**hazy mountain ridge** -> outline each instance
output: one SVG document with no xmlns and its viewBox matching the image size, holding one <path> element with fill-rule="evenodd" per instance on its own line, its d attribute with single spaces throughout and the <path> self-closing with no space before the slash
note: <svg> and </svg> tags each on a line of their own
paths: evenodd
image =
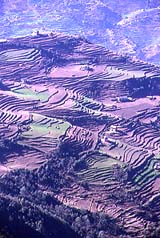
<svg viewBox="0 0 160 238">
<path fill-rule="evenodd" d="M 158 0 L 152 1 L 145 0 L 141 1 L 136 0 L 118 1 L 113 2 L 109 0 L 83 1 L 36 1 L 26 0 L 22 2 L 20 1 L 1 1 L 1 19 L 2 23 L 1 32 L 1 38 L 6 38 L 16 36 L 24 36 L 38 30 L 43 31 L 48 31 L 55 30 L 71 34 L 77 34 L 84 35 L 89 40 L 95 43 L 101 44 L 111 50 L 121 53 L 130 55 L 142 60 L 159 65 L 159 36 L 160 32 L 159 27 L 159 18 L 160 4 Z"/>
</svg>

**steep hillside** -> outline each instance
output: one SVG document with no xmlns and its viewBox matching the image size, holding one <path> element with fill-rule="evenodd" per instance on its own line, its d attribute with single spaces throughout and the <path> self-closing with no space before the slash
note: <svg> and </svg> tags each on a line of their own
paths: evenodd
<svg viewBox="0 0 160 238">
<path fill-rule="evenodd" d="M 159 174 L 160 118 L 159 114 L 160 104 L 160 68 L 140 61 L 134 61 L 130 58 L 118 55 L 100 46 L 92 44 L 83 38 L 68 36 L 56 33 L 44 34 L 37 33 L 37 35 L 8 40 L 0 43 L 0 153 L 1 157 L 0 168 L 0 189 L 2 196 L 1 200 L 14 198 L 14 206 L 23 208 L 25 201 L 33 214 L 35 209 L 38 214 L 46 219 L 46 223 L 40 233 L 46 237 L 53 237 L 55 225 L 57 230 L 54 237 L 61 237 L 71 231 L 71 237 L 121 237 L 149 237 L 158 237 L 160 220 Z M 31 213 L 32 222 L 30 223 L 30 217 L 19 210 L 17 216 L 12 218 L 14 222 L 22 221 L 37 232 L 36 216 Z M 61 209 L 56 210 L 55 204 L 49 203 L 45 196 L 50 196 L 55 199 L 57 204 L 64 204 Z M 74 230 L 65 229 L 65 225 L 58 218 L 62 219 Z M 66 215 L 75 208 L 74 212 L 70 219 Z M 58 221 L 54 218 L 56 214 Z M 75 224 L 73 217 L 77 220 Z"/>
</svg>

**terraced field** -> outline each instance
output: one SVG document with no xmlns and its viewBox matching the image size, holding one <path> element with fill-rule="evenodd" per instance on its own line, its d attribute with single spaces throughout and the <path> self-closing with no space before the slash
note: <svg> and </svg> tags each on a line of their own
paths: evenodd
<svg viewBox="0 0 160 238">
<path fill-rule="evenodd" d="M 1 152 L 0 173 L 1 177 L 16 169 L 24 169 L 33 170 L 38 169 L 47 162 L 50 155 L 58 151 L 62 157 L 68 156 L 74 158 L 74 171 L 67 176 L 72 177 L 69 184 L 53 195 L 66 205 L 82 209 L 87 209 L 93 212 L 104 212 L 111 217 L 117 219 L 118 224 L 122 225 L 130 237 L 143 237 L 145 228 L 152 222 L 160 222 L 160 216 L 160 134 L 160 68 L 138 61 L 134 61 L 121 55 L 117 55 L 100 46 L 92 44 L 81 38 L 52 33 L 44 35 L 38 33 L 36 36 L 13 39 L 0 43 L 0 148 Z M 141 215 L 142 212 L 150 211 L 150 218 Z"/>
</svg>

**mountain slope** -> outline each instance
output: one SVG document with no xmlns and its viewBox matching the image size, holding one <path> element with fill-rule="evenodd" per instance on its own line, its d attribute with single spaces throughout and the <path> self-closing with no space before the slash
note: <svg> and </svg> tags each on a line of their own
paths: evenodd
<svg viewBox="0 0 160 238">
<path fill-rule="evenodd" d="M 159 67 L 116 54 L 100 46 L 92 44 L 83 38 L 68 36 L 58 33 L 42 34 L 37 31 L 37 35 L 8 40 L 0 43 L 0 76 L 1 80 L 0 89 L 0 150 L 1 154 L 0 175 L 0 189 L 4 200 L 6 195 L 13 196 L 16 201 L 14 205 L 23 208 L 23 204 L 27 203 L 33 213 L 30 228 L 37 231 L 37 224 L 34 219 L 38 219 L 34 214 L 34 209 L 46 219 L 45 230 L 39 233 L 48 237 L 54 234 L 53 226 L 57 227 L 57 234 L 63 236 L 70 228 L 65 231 L 65 225 L 59 219 L 63 219 L 74 231 L 72 236 L 92 237 L 105 236 L 114 237 L 125 236 L 142 238 L 150 231 L 150 237 L 158 236 L 160 216 L 159 201 L 159 162 L 160 124 L 159 120 L 160 96 L 160 71 Z M 23 222 L 31 221 L 27 214 Z M 19 215 L 18 222 L 23 215 L 17 211 Z M 51 196 L 53 200 L 51 201 L 47 196 Z M 54 218 L 56 214 L 58 221 Z"/>
</svg>

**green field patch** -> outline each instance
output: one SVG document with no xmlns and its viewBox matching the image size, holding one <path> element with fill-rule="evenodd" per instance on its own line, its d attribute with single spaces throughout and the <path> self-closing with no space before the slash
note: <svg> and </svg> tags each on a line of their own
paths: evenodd
<svg viewBox="0 0 160 238">
<path fill-rule="evenodd" d="M 123 163 L 114 159 L 113 159 L 109 157 L 108 157 L 105 159 L 96 161 L 94 164 L 94 165 L 91 166 L 91 168 L 99 168 L 100 169 L 105 168 L 109 168 L 116 164 L 123 165 Z"/>
<path fill-rule="evenodd" d="M 142 174 L 137 175 L 135 179 L 134 178 L 135 183 L 143 185 L 143 181 L 148 180 L 148 177 L 154 177 L 158 175 L 159 174 L 156 170 L 156 169 L 153 168 L 155 160 L 156 161 L 158 160 L 155 158 L 151 160 L 149 164 L 146 168 L 144 168 L 143 172 L 140 173 Z"/>
<path fill-rule="evenodd" d="M 114 180 L 113 177 L 113 166 L 115 165 L 119 165 L 124 168 L 125 164 L 110 157 L 106 155 L 93 155 L 86 158 L 87 167 L 79 172 L 78 171 L 79 178 L 83 181 L 85 181 L 91 184 L 94 184 L 105 185 L 109 183 Z"/>
<path fill-rule="evenodd" d="M 14 90 L 13 91 L 17 97 L 22 98 L 25 100 L 38 100 L 42 102 L 46 102 L 48 99 L 50 95 L 48 92 L 48 90 L 41 92 L 37 92 L 33 90 L 30 88 L 23 88 Z"/>
<path fill-rule="evenodd" d="M 55 122 L 51 120 L 52 121 L 44 124 L 42 124 L 34 122 L 30 124 L 29 129 L 21 134 L 23 138 L 37 138 L 41 137 L 40 138 L 44 137 L 49 138 L 58 138 L 62 135 L 64 135 L 66 131 L 70 126 L 70 124 L 66 122 L 59 121 Z"/>
<path fill-rule="evenodd" d="M 135 183 L 141 188 L 146 184 L 144 183 L 149 183 L 151 181 L 155 180 L 157 176 L 156 175 L 154 171 L 151 171 L 150 173 L 142 177 L 143 176 L 137 176 L 136 180 L 135 178 Z"/>
</svg>

